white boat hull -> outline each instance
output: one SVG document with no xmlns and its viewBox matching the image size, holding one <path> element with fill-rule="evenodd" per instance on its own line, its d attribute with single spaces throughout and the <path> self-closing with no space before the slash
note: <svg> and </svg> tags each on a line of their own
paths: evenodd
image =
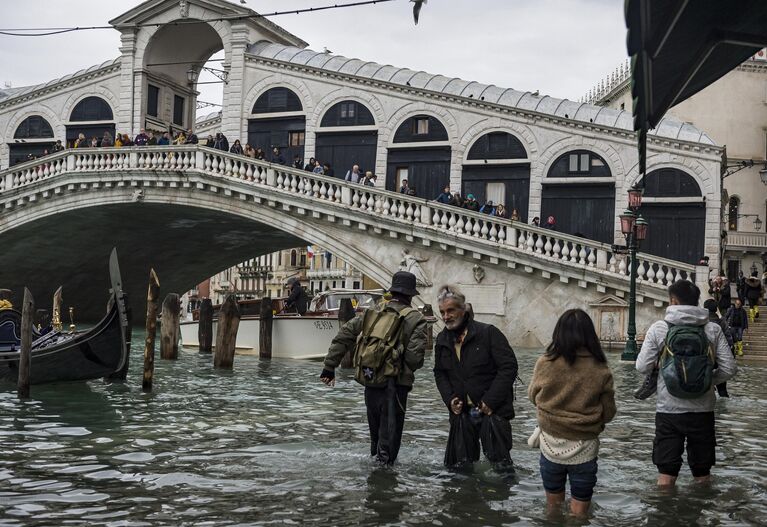
<svg viewBox="0 0 767 527">
<path fill-rule="evenodd" d="M 276 358 L 307 359 L 313 359 L 324 358 L 334 336 L 338 333 L 339 325 L 337 318 L 318 317 L 277 317 L 273 318 L 272 339 L 272 356 Z M 236 343 L 236 353 L 245 354 L 260 354 L 259 342 L 260 320 L 256 317 L 244 317 L 240 320 Z M 199 348 L 198 335 L 199 325 L 197 321 L 187 321 L 180 324 L 181 329 L 182 343 L 184 347 Z M 217 321 L 213 320 L 213 345 L 215 349 L 217 329 Z"/>
</svg>

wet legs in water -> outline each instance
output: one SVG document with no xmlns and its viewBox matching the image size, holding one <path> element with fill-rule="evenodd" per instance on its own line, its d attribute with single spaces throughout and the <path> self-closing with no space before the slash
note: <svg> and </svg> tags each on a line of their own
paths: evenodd
<svg viewBox="0 0 767 527">
<path fill-rule="evenodd" d="M 402 386 L 391 386 L 383 388 L 365 387 L 365 398 L 371 443 L 371 456 L 376 456 L 378 461 L 385 464 L 393 464 L 397 458 L 404 426 L 404 421 L 408 391 L 408 387 Z"/>
</svg>

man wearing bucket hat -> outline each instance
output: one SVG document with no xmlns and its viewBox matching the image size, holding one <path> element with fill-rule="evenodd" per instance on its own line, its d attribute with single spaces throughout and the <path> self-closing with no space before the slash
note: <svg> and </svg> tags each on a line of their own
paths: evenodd
<svg viewBox="0 0 767 527">
<path fill-rule="evenodd" d="M 371 441 L 371 455 L 384 464 L 392 464 L 396 460 L 401 442 L 408 394 L 414 382 L 414 372 L 423 366 L 427 339 L 427 323 L 422 314 L 411 306 L 411 299 L 418 294 L 415 275 L 404 270 L 393 274 L 390 291 L 392 297 L 390 301 L 374 309 L 369 309 L 343 325 L 333 340 L 326 356 L 320 378 L 327 386 L 334 386 L 336 369 L 347 352 L 352 352 L 354 357 L 355 379 L 365 387 L 365 401 Z"/>
</svg>

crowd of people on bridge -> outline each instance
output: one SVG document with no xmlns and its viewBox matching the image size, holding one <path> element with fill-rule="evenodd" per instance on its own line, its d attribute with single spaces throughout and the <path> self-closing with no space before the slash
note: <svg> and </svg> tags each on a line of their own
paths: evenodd
<svg viewBox="0 0 767 527">
<path fill-rule="evenodd" d="M 652 462 L 658 470 L 657 485 L 673 488 L 679 475 L 686 447 L 688 464 L 695 482 L 708 484 L 715 461 L 715 388 L 734 376 L 737 368 L 731 347 L 716 313 L 720 303 L 712 298 L 699 308 L 701 292 L 694 283 L 681 279 L 668 287 L 669 305 L 664 318 L 652 324 L 647 331 L 635 367 L 655 383 L 651 392 L 646 381 L 635 396 L 640 399 L 657 392 Z M 612 374 L 591 318 L 581 309 L 569 309 L 558 318 L 550 343 L 532 370 L 526 393 L 536 409 L 536 427 L 527 444 L 539 451 L 540 472 L 549 511 L 555 512 L 563 508 L 568 479 L 571 493 L 570 512 L 579 517 L 587 515 L 597 481 L 600 436 L 619 411 Z M 477 321 L 467 298 L 453 284 L 440 287 L 437 300 L 444 327 L 434 342 L 434 381 L 444 406 L 449 428 L 443 463 L 451 467 L 474 463 L 483 455 L 513 485 L 511 420 L 515 417 L 514 396 L 519 369 L 516 356 L 503 332 L 495 326 Z M 394 275 L 389 289 L 391 300 L 366 311 L 342 326 L 328 350 L 319 379 L 328 386 L 335 386 L 337 369 L 348 352 L 354 359 L 355 379 L 363 386 L 370 436 L 370 455 L 383 465 L 393 465 L 400 450 L 409 393 L 416 379 L 415 372 L 424 366 L 427 325 L 423 316 L 413 305 L 412 299 L 418 294 L 415 275 L 401 270 Z"/>
</svg>

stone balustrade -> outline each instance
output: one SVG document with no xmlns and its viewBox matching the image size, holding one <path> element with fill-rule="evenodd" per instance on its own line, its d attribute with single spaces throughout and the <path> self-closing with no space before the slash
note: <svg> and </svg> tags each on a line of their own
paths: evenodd
<svg viewBox="0 0 767 527">
<path fill-rule="evenodd" d="M 630 260 L 628 256 L 614 253 L 610 245 L 514 221 L 494 217 L 419 198 L 341 180 L 195 145 L 177 146 L 85 149 L 68 150 L 18 165 L 0 173 L 0 200 L 3 193 L 44 180 L 68 174 L 149 171 L 161 178 L 163 172 L 196 172 L 211 176 L 241 181 L 256 187 L 268 188 L 282 195 L 292 195 L 310 208 L 312 201 L 337 209 L 337 217 L 344 218 L 347 211 L 375 227 L 381 218 L 410 225 L 413 229 L 450 235 L 458 249 L 463 245 L 478 243 L 497 250 L 498 257 L 512 261 L 522 256 L 532 257 L 539 262 L 542 269 L 566 268 L 597 272 L 588 277 L 583 273 L 583 280 L 595 282 L 606 276 L 628 282 Z M 680 278 L 696 281 L 695 266 L 640 253 L 638 257 L 638 291 L 652 289 L 658 298 L 659 291 Z"/>
</svg>

